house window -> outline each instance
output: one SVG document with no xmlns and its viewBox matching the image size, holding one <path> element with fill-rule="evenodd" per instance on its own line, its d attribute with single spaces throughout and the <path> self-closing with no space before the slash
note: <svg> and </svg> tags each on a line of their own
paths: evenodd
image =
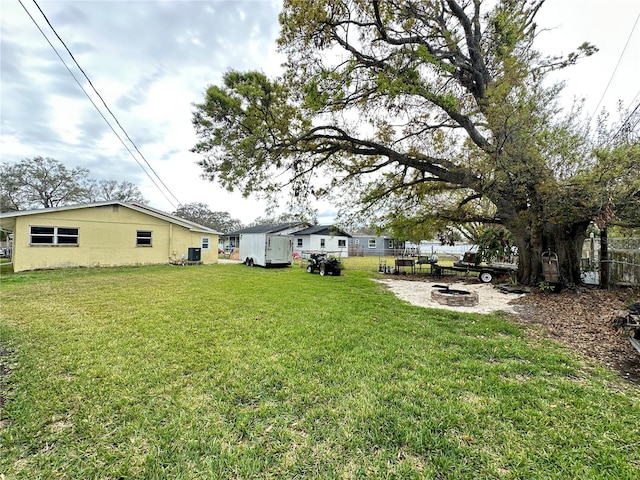
<svg viewBox="0 0 640 480">
<path fill-rule="evenodd" d="M 79 245 L 79 228 L 59 227 L 52 227 L 30 226 L 30 245 Z"/>
<path fill-rule="evenodd" d="M 36 227 L 32 226 L 30 229 L 30 244 L 49 244 L 53 245 L 55 238 L 55 227 Z"/>
<path fill-rule="evenodd" d="M 210 237 L 201 237 L 201 249 L 204 250 L 209 250 L 210 248 Z"/>
<path fill-rule="evenodd" d="M 354 239 L 354 243 L 355 245 L 359 245 L 360 243 L 360 239 Z"/>
<path fill-rule="evenodd" d="M 338 246 L 339 248 L 343 248 L 346 247 L 346 240 L 344 239 L 338 239 Z"/>
<path fill-rule="evenodd" d="M 152 232 L 150 231 L 137 231 L 136 238 L 136 246 L 152 246 Z"/>
<path fill-rule="evenodd" d="M 393 247 L 394 249 L 394 242 L 391 238 L 388 242 L 388 248 L 392 249 Z"/>
<path fill-rule="evenodd" d="M 320 246 L 321 248 L 325 248 L 325 239 L 323 238 L 321 239 L 320 240 Z"/>
<path fill-rule="evenodd" d="M 368 248 L 373 249 L 377 248 L 376 247 L 376 239 L 374 238 L 370 238 L 368 241 Z"/>
<path fill-rule="evenodd" d="M 301 238 L 297 238 L 297 247 L 302 247 L 303 245 L 303 239 Z"/>
</svg>

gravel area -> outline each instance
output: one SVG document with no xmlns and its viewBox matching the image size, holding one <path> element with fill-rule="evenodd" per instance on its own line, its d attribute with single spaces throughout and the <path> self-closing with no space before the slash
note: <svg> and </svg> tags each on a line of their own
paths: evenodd
<svg viewBox="0 0 640 480">
<path fill-rule="evenodd" d="M 474 283 L 469 283 L 458 281 L 450 283 L 425 281 L 413 281 L 402 278 L 385 278 L 375 280 L 385 285 L 398 297 L 414 305 L 431 308 L 438 308 L 464 312 L 485 314 L 500 311 L 512 313 L 517 313 L 518 306 L 512 303 L 525 295 L 523 294 L 505 292 L 496 288 L 492 284 Z M 465 290 L 471 292 L 477 292 L 479 296 L 479 302 L 477 306 L 471 307 L 453 306 L 443 305 L 431 299 L 431 291 L 438 286 L 449 286 L 453 289 Z"/>
</svg>

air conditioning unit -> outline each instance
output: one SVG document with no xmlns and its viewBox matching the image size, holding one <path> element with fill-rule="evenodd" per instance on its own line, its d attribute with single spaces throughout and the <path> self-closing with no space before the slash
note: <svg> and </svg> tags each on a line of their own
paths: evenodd
<svg viewBox="0 0 640 480">
<path fill-rule="evenodd" d="M 188 248 L 188 261 L 200 261 L 201 259 L 201 248 Z"/>
</svg>

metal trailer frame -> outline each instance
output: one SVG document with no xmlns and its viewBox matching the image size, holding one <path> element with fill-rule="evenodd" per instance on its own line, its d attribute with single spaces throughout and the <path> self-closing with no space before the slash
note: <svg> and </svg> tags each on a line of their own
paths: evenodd
<svg viewBox="0 0 640 480">
<path fill-rule="evenodd" d="M 516 271 L 517 267 L 509 265 L 494 265 L 494 264 L 483 266 L 485 265 L 464 265 L 460 264 L 452 266 L 444 266 L 436 264 L 431 264 L 431 273 L 437 277 L 441 277 L 443 275 L 443 271 L 452 271 L 468 273 L 471 272 L 478 273 L 478 279 L 483 283 L 491 283 L 496 276 L 503 274 L 510 274 Z"/>
</svg>

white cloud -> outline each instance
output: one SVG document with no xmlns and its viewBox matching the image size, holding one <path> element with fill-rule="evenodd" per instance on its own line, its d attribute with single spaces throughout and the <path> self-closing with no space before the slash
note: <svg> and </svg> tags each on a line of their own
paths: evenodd
<svg viewBox="0 0 640 480">
<path fill-rule="evenodd" d="M 250 1 L 192 2 L 140 2 L 76 1 L 41 2 L 41 7 L 118 120 L 168 188 L 182 203 L 205 202 L 213 209 L 225 211 L 246 223 L 264 214 L 265 204 L 224 191 L 216 184 L 202 180 L 197 156 L 188 150 L 197 142 L 191 123 L 192 104 L 200 101 L 207 85 L 217 82 L 226 70 L 255 68 L 274 73 L 275 43 L 279 3 Z M 80 165 L 89 168 L 93 177 L 127 180 L 139 185 L 144 195 L 158 208 L 172 210 L 173 206 L 146 175 L 100 117 L 20 5 L 2 1 L 2 130 L 0 141 L 4 162 L 42 155 L 56 158 L 71 167 Z M 64 49 L 51 32 L 34 5 L 24 3 L 90 96 L 133 152 L 134 150 Z M 146 171 L 152 170 L 139 158 Z"/>
</svg>

